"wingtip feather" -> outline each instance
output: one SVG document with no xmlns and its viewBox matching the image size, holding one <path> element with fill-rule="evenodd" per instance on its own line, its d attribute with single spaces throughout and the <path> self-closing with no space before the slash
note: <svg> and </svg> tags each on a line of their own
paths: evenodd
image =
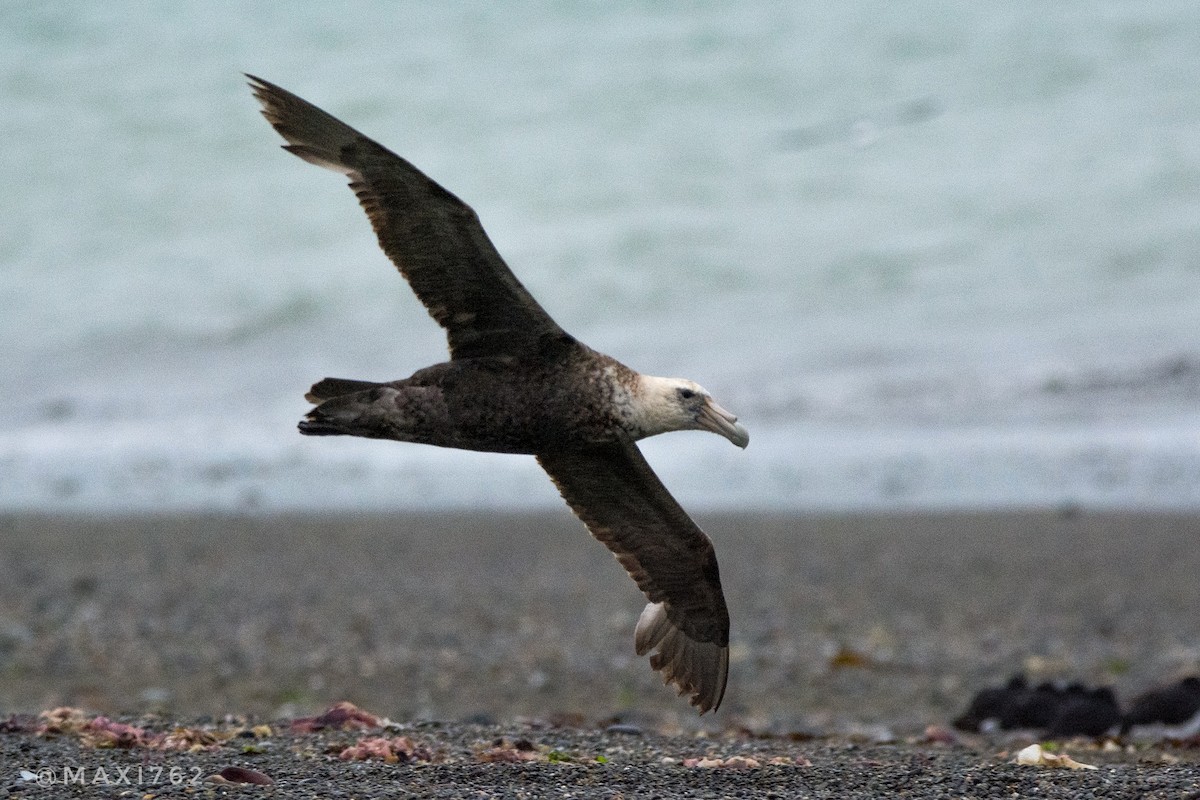
<svg viewBox="0 0 1200 800">
<path fill-rule="evenodd" d="M 680 696 L 690 695 L 689 702 L 698 709 L 700 714 L 719 708 L 726 688 L 728 669 L 728 647 L 709 642 L 700 642 L 686 635 L 669 621 L 665 603 L 650 603 L 643 610 L 635 631 L 635 649 L 639 655 L 644 655 L 652 649 L 657 648 L 650 658 L 651 668 L 662 673 L 664 682 L 677 688 Z"/>
</svg>

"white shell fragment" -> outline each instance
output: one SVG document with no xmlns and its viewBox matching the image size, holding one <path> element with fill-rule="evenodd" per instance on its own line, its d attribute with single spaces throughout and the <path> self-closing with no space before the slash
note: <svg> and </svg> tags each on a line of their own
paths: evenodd
<svg viewBox="0 0 1200 800">
<path fill-rule="evenodd" d="M 1059 768 L 1096 770 L 1098 767 L 1076 761 L 1067 754 L 1057 754 L 1044 750 L 1041 745 L 1035 743 L 1018 752 L 1014 762 L 1019 765 L 1028 765 Z"/>
</svg>

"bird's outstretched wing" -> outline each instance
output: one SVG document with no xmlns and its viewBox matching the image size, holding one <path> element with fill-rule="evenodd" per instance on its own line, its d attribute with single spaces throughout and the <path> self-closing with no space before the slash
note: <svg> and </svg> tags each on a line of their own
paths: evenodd
<svg viewBox="0 0 1200 800">
<path fill-rule="evenodd" d="M 265 117 L 289 144 L 283 147 L 306 161 L 345 174 L 371 222 L 383 250 L 404 275 L 427 310 L 447 332 L 452 358 L 535 354 L 548 344 L 570 339 L 520 283 L 497 252 L 471 208 L 408 162 L 314 105 L 263 79 L 246 75 Z"/>
<path fill-rule="evenodd" d="M 610 549 L 650 601 L 639 619 L 634 642 L 639 656 L 655 649 L 650 666 L 663 672 L 664 680 L 678 688 L 703 713 L 719 706 L 725 690 L 728 665 L 729 618 L 720 583 L 718 567 L 712 542 L 672 497 L 631 440 L 626 440 L 584 448 L 539 453 L 537 458 L 572 509 L 594 536 Z"/>
</svg>

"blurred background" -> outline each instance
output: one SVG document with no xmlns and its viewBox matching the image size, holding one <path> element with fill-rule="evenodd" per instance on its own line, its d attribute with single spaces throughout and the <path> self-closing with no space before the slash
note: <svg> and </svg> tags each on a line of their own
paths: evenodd
<svg viewBox="0 0 1200 800">
<path fill-rule="evenodd" d="M 296 92 L 404 155 L 474 207 L 511 268 L 565 329 L 640 371 L 695 378 L 747 424 L 753 438 L 746 452 L 699 432 L 645 441 L 646 455 L 685 507 L 711 510 L 1200 509 L 1200 9 L 1192 2 L 831 5 L 728 1 L 702 4 L 224 4 L 186 0 L 168 4 L 4 4 L 0 25 L 0 382 L 7 418 L 0 430 L 0 510 L 558 509 L 562 502 L 532 459 L 347 439 L 306 439 L 295 432 L 308 385 L 324 376 L 393 380 L 445 357 L 445 338 L 383 255 L 343 179 L 284 154 L 239 74 L 249 71 Z"/>
</svg>

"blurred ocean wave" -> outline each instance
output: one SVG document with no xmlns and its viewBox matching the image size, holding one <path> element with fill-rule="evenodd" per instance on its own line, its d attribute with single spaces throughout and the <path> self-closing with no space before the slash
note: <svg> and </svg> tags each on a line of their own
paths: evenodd
<svg viewBox="0 0 1200 800">
<path fill-rule="evenodd" d="M 9 401 L 9 424 L 0 429 L 0 509 L 446 508 L 551 506 L 559 501 L 532 461 L 377 442 L 301 439 L 294 429 L 308 384 L 326 375 L 393 379 L 445 357 L 444 338 L 376 247 L 366 221 L 340 180 L 281 153 L 239 76 L 252 71 L 298 92 L 398 151 L 473 205 L 518 276 L 568 331 L 644 372 L 692 376 L 743 417 L 754 440 L 743 454 L 710 437 L 674 435 L 644 446 L 666 483 L 688 507 L 769 510 L 1087 505 L 1124 508 L 1200 508 L 1200 92 L 1200 11 L 1191 2 L 946 8 L 940 4 L 818 9 L 732 1 L 678 11 L 630 5 L 501 8 L 481 2 L 442 7 L 363 1 L 348 9 L 217 6 L 198 2 L 111 8 L 16 4 L 0 13 L 0 135 L 0 197 L 0 385 Z"/>
</svg>

